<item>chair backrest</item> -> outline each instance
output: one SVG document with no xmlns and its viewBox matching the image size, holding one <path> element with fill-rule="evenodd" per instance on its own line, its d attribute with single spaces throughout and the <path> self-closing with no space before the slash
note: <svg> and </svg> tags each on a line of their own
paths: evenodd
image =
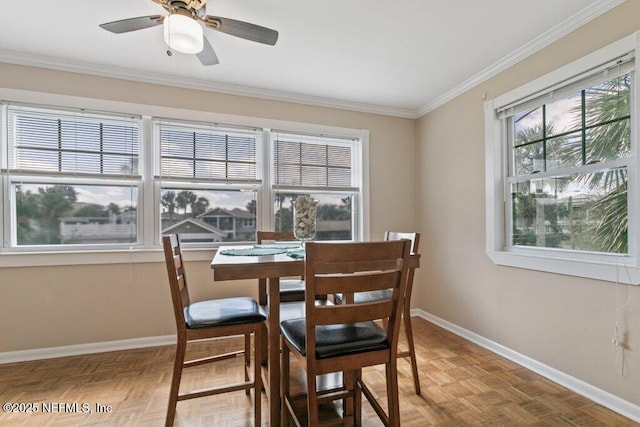
<svg viewBox="0 0 640 427">
<path fill-rule="evenodd" d="M 386 231 L 384 237 L 386 242 L 387 241 L 405 239 L 411 240 L 411 254 L 419 255 L 419 251 L 420 233 L 415 232 L 409 233 L 400 232 Z M 407 277 L 407 285 L 404 296 L 404 303 L 406 306 L 404 307 L 405 315 L 408 316 L 408 311 L 410 310 L 413 284 L 415 273 L 415 268 L 410 268 Z"/>
<path fill-rule="evenodd" d="M 286 241 L 296 241 L 296 240 L 292 231 L 286 232 L 264 231 L 257 231 L 257 243 L 260 244 L 271 241 L 271 242 Z"/>
<path fill-rule="evenodd" d="M 345 324 L 381 319 L 388 320 L 387 341 L 395 353 L 397 347 L 402 305 L 407 282 L 407 276 L 411 242 L 404 239 L 397 241 L 346 243 L 329 243 L 307 242 L 305 249 L 305 266 L 306 288 L 305 302 L 306 316 L 306 334 L 307 357 L 315 354 L 315 326 Z M 392 289 L 389 298 L 359 304 L 347 303 L 353 300 L 352 296 L 354 292 L 378 291 Z M 345 295 L 343 305 L 315 305 L 314 300 L 320 296 L 338 293 Z"/>
<path fill-rule="evenodd" d="M 186 324 L 184 316 L 184 308 L 190 304 L 190 299 L 187 284 L 186 273 L 184 267 L 179 236 L 175 234 L 163 236 L 163 245 L 174 311 L 175 318 L 178 332 L 186 328 Z"/>
<path fill-rule="evenodd" d="M 411 233 L 400 232 L 386 231 L 384 235 L 384 241 L 395 240 L 407 239 L 412 242 L 411 249 L 411 254 L 417 254 L 419 250 L 420 233 L 413 232 Z"/>
</svg>

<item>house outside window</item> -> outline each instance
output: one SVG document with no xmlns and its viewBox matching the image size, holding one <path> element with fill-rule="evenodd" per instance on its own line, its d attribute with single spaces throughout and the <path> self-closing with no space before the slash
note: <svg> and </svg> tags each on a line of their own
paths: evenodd
<svg viewBox="0 0 640 427">
<path fill-rule="evenodd" d="M 487 254 L 498 264 L 610 280 L 620 280 L 620 265 L 625 267 L 628 282 L 638 282 L 637 172 L 638 168 L 636 135 L 637 115 L 637 90 L 635 64 L 635 37 L 631 36 L 485 104 L 487 173 Z"/>
</svg>

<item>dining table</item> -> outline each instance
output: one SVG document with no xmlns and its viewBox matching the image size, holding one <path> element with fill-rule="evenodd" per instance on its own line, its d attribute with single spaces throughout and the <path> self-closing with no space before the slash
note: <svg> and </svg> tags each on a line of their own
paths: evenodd
<svg viewBox="0 0 640 427">
<path fill-rule="evenodd" d="M 240 245 L 238 246 L 223 246 L 219 247 L 211 262 L 213 273 L 214 282 L 250 279 L 266 279 L 267 285 L 267 298 L 259 297 L 259 304 L 267 306 L 267 339 L 268 343 L 267 366 L 267 383 L 266 388 L 269 404 L 269 421 L 271 426 L 279 426 L 281 421 L 280 370 L 280 277 L 303 276 L 304 272 L 304 260 L 300 253 L 300 249 L 283 249 L 268 251 L 269 245 Z M 413 254 L 410 259 L 410 267 L 419 267 L 420 254 Z M 261 252 L 255 248 L 266 249 Z"/>
</svg>

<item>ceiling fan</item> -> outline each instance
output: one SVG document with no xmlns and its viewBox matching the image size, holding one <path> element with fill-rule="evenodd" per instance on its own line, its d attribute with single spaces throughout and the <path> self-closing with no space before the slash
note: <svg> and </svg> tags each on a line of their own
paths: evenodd
<svg viewBox="0 0 640 427">
<path fill-rule="evenodd" d="M 144 16 L 126 19 L 100 24 L 101 28 L 117 34 L 129 32 L 164 24 L 164 38 L 169 48 L 166 54 L 171 55 L 171 49 L 185 53 L 196 54 L 201 63 L 206 66 L 218 64 L 219 60 L 213 48 L 204 35 L 201 23 L 208 28 L 248 40 L 274 46 L 278 38 L 278 31 L 242 21 L 216 16 L 206 15 L 206 6 L 207 0 L 151 0 L 163 7 L 169 13 L 167 16 L 157 15 Z"/>
</svg>

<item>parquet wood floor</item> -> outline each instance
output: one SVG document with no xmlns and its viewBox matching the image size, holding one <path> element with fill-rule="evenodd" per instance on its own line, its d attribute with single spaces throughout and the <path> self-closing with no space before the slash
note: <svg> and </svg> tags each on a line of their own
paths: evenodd
<svg viewBox="0 0 640 427">
<path fill-rule="evenodd" d="M 409 364 L 404 360 L 399 361 L 401 416 L 403 426 L 632 426 L 638 424 L 509 361 L 419 318 L 412 318 L 423 396 L 415 396 Z M 29 408 L 24 406 L 15 410 L 37 409 L 38 413 L 0 412 L 0 426 L 160 426 L 164 424 L 174 350 L 173 346 L 157 347 L 0 365 L 0 402 L 34 404 Z M 243 426 L 252 424 L 252 400 L 243 392 L 178 402 L 175 426 Z M 199 388 L 222 381 L 239 381 L 241 373 L 240 359 L 187 370 L 183 376 L 183 388 Z M 241 348 L 241 339 L 193 344 L 187 357 L 199 357 L 211 350 L 229 351 Z M 363 377 L 377 396 L 385 397 L 384 368 L 365 369 Z M 322 411 L 322 425 L 335 426 L 344 424 L 331 406 Z M 363 425 L 370 427 L 381 425 L 371 407 L 363 403 Z M 267 425 L 267 400 L 263 393 L 263 425 Z"/>
</svg>

